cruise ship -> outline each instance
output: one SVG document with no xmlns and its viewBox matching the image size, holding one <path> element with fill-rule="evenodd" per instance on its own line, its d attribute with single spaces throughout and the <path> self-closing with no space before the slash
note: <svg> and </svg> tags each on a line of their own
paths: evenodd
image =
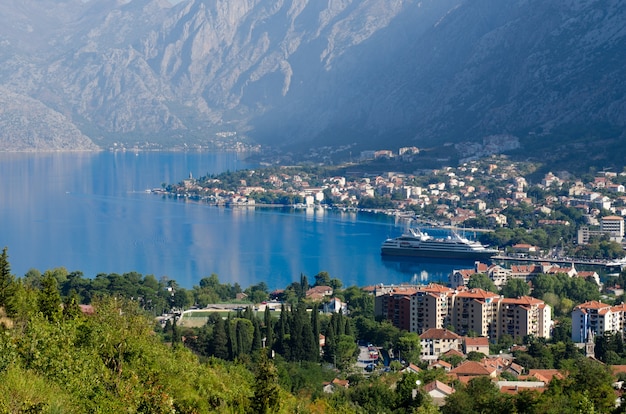
<svg viewBox="0 0 626 414">
<path fill-rule="evenodd" d="M 401 236 L 396 238 L 390 238 L 384 241 L 381 247 L 381 254 L 389 256 L 407 256 L 437 258 L 486 260 L 498 254 L 498 250 L 483 245 L 476 241 L 471 241 L 454 232 L 450 236 L 443 238 L 435 238 L 416 228 L 409 228 L 407 232 Z"/>
</svg>

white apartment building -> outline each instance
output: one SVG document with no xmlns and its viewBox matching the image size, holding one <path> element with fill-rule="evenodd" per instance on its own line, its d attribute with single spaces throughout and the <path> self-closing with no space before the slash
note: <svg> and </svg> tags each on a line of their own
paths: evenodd
<svg viewBox="0 0 626 414">
<path fill-rule="evenodd" d="M 601 232 L 605 233 L 610 235 L 611 240 L 621 242 L 624 235 L 624 218 L 619 216 L 606 216 L 601 218 L 601 223 L 600 221 L 601 228 Z"/>
<path fill-rule="evenodd" d="M 593 336 L 602 335 L 606 332 L 615 333 L 625 333 L 626 304 L 614 306 L 598 301 L 589 301 L 575 307 L 572 312 L 572 341 L 576 343 L 582 343 L 587 342 L 591 333 Z"/>
</svg>

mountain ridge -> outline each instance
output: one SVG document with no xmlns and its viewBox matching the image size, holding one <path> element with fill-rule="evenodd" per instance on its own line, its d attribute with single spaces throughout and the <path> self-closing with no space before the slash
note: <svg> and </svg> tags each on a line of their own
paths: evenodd
<svg viewBox="0 0 626 414">
<path fill-rule="evenodd" d="M 0 7 L 5 24 L 0 31 L 0 42 L 7 47 L 0 55 L 3 66 L 0 86 L 37 101 L 65 117 L 65 122 L 105 149 L 115 141 L 138 145 L 153 141 L 169 147 L 185 143 L 208 145 L 226 131 L 238 138 L 291 150 L 326 145 L 350 145 L 362 149 L 413 145 L 424 147 L 446 143 L 478 142 L 492 135 L 509 135 L 518 139 L 522 147 L 531 142 L 546 145 L 563 130 L 572 129 L 572 140 L 591 133 L 599 138 L 623 141 L 626 122 L 626 86 L 621 71 L 626 65 L 626 30 L 621 23 L 626 17 L 626 6 L 617 1 L 459 0 L 337 0 L 322 4 L 307 0 L 263 2 L 259 0 L 186 0 L 173 5 L 164 0 L 96 1 L 12 1 Z M 20 136 L 20 130 L 7 130 L 13 141 Z"/>
</svg>

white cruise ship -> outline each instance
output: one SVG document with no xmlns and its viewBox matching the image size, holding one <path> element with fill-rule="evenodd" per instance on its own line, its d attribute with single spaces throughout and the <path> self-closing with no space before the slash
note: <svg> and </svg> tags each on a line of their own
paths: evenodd
<svg viewBox="0 0 626 414">
<path fill-rule="evenodd" d="M 460 259 L 468 259 L 485 260 L 498 254 L 498 250 L 483 245 L 476 241 L 471 241 L 454 232 L 450 236 L 443 238 L 435 238 L 415 228 L 409 228 L 408 232 L 397 238 L 390 238 L 384 241 L 381 247 L 381 254 L 391 256 L 407 256 L 437 258 Z"/>
</svg>

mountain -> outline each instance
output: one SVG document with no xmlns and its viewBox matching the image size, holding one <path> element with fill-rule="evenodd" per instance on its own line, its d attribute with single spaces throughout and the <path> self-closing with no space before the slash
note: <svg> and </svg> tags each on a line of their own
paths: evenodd
<svg viewBox="0 0 626 414">
<path fill-rule="evenodd" d="M 224 140 L 257 142 L 293 150 L 312 147 L 350 145 L 356 149 L 391 149 L 411 145 L 425 148 L 451 142 L 463 157 L 476 154 L 494 142 L 504 143 L 500 148 L 531 150 L 572 144 L 583 151 L 593 151 L 593 145 L 623 145 L 626 120 L 626 51 L 626 3 L 615 0 L 331 0 L 324 2 L 305 0 L 185 0 L 173 5 L 165 0 L 7 0 L 0 5 L 0 86 L 21 98 L 0 115 L 3 126 L 19 111 L 25 119 L 36 117 L 23 131 L 18 128 L 0 130 L 0 139 L 12 148 L 34 147 L 31 138 L 36 128 L 47 132 L 36 134 L 51 147 L 81 146 L 90 140 L 102 148 L 118 143 L 147 146 L 213 145 Z M 80 141 L 65 142 L 65 137 L 82 137 Z M 46 127 L 51 122 L 66 129 Z"/>
</svg>

